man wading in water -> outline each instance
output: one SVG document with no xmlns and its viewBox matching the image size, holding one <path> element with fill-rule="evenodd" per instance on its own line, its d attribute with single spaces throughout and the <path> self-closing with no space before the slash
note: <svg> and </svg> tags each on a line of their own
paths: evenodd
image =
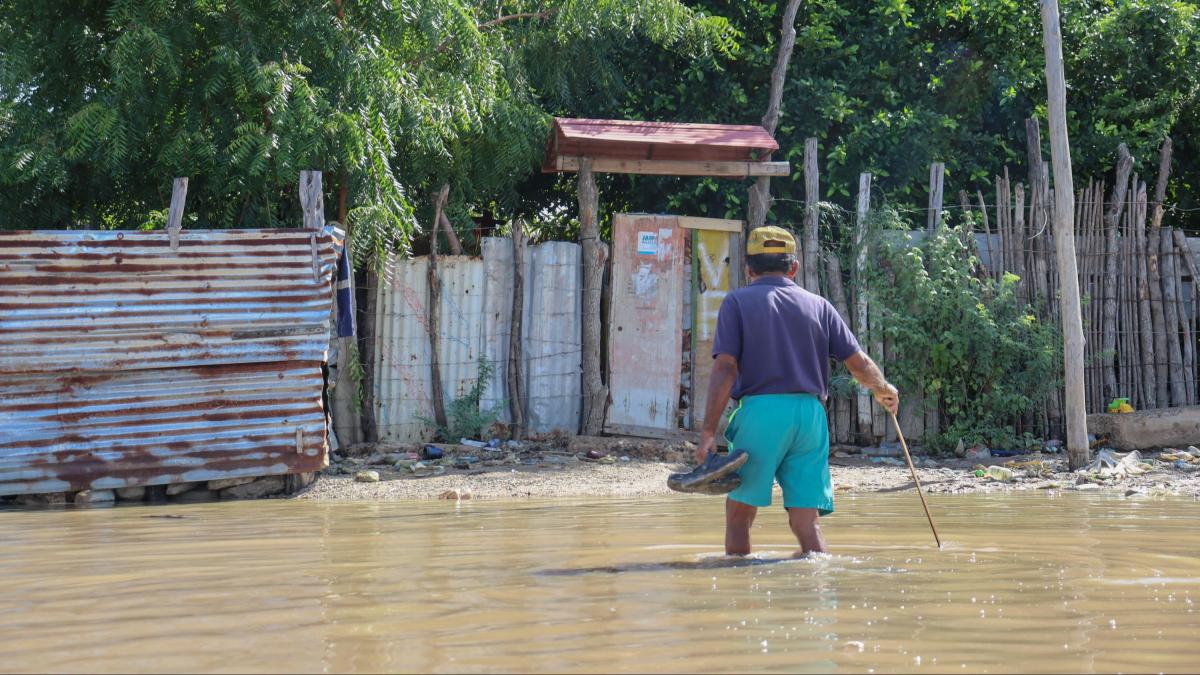
<svg viewBox="0 0 1200 675">
<path fill-rule="evenodd" d="M 894 414 L 898 408 L 898 393 L 863 350 L 843 320 L 829 302 L 792 282 L 798 270 L 795 240 L 789 232 L 775 226 L 753 229 L 746 244 L 749 285 L 730 292 L 719 309 L 713 352 L 715 361 L 710 382 L 702 439 L 695 456 L 703 464 L 714 450 L 719 421 L 731 397 L 740 403 L 731 415 L 725 434 L 731 448 L 747 451 L 749 458 L 738 472 L 742 483 L 728 495 L 726 506 L 726 555 L 746 555 L 751 551 L 750 530 L 759 507 L 771 505 L 774 480 L 780 483 L 791 529 L 798 540 L 803 554 L 827 551 L 819 526 L 819 517 L 834 511 L 829 463 L 829 431 L 824 407 L 830 376 L 830 356 L 842 361 L 858 382 L 872 391 L 878 403 Z"/>
</svg>

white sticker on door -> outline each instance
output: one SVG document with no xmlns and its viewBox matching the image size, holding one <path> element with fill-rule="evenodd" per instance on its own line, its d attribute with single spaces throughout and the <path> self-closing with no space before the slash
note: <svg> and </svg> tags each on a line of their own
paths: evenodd
<svg viewBox="0 0 1200 675">
<path fill-rule="evenodd" d="M 652 231 L 640 231 L 638 234 L 638 240 L 637 251 L 638 255 L 656 255 L 658 251 L 658 235 Z"/>
</svg>

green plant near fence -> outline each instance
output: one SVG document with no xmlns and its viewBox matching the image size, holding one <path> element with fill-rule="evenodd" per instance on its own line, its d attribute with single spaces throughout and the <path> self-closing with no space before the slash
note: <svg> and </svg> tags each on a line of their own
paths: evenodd
<svg viewBox="0 0 1200 675">
<path fill-rule="evenodd" d="M 446 422 L 444 426 L 433 420 L 423 417 L 419 418 L 435 431 L 436 439 L 441 442 L 456 443 L 462 438 L 477 439 L 485 435 L 496 421 L 505 403 L 502 402 L 491 408 L 480 407 L 485 389 L 495 375 L 495 364 L 486 358 L 480 357 L 477 363 L 477 377 L 469 389 L 449 402 L 446 407 Z"/>
<path fill-rule="evenodd" d="M 874 215 L 872 226 L 872 269 L 868 278 L 871 302 L 877 305 L 882 332 L 888 343 L 887 375 L 902 391 L 923 392 L 927 406 L 936 400 L 941 418 L 941 432 L 925 441 L 933 452 L 947 452 L 962 439 L 967 445 L 983 443 L 993 447 L 1019 447 L 1029 441 L 1016 433 L 1016 421 L 1040 409 L 1061 384 L 1061 336 L 1058 327 L 1041 321 L 1032 307 L 1018 301 L 1014 291 L 1019 278 L 1007 273 L 999 280 L 973 274 L 979 263 L 972 253 L 970 230 L 946 225 L 917 245 L 904 232 L 910 228 L 893 209 L 881 209 Z"/>
</svg>

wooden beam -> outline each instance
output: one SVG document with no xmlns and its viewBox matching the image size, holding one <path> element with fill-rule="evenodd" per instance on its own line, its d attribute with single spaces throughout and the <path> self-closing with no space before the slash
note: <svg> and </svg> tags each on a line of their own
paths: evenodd
<svg viewBox="0 0 1200 675">
<path fill-rule="evenodd" d="M 615 173 L 653 175 L 699 176 L 721 177 L 790 176 L 790 164 L 785 161 L 751 162 L 729 161 L 632 160 L 592 158 L 592 169 L 593 173 Z M 581 164 L 581 157 L 559 157 L 555 161 L 555 169 L 561 172 L 579 172 Z"/>
<path fill-rule="evenodd" d="M 581 432 L 585 435 L 598 435 L 602 430 L 606 414 L 609 391 L 603 380 L 601 369 L 601 341 L 603 280 L 607 254 L 601 242 L 598 220 L 598 194 L 590 158 L 583 158 L 578 177 L 578 193 L 582 266 L 582 309 L 581 356 L 583 406 L 581 418 Z"/>
<path fill-rule="evenodd" d="M 745 225 L 745 221 L 732 219 L 725 219 L 679 216 L 678 220 L 680 227 L 687 229 L 709 230 L 733 232 L 740 233 Z"/>
</svg>

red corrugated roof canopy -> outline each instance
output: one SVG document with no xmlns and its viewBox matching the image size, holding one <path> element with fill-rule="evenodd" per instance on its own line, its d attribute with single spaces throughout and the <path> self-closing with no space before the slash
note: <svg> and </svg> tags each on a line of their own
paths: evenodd
<svg viewBox="0 0 1200 675">
<path fill-rule="evenodd" d="M 561 171 L 559 157 L 591 157 L 595 159 L 638 160 L 764 162 L 780 146 L 762 126 L 660 122 L 650 121 L 555 118 L 543 164 L 543 172 Z"/>
</svg>

